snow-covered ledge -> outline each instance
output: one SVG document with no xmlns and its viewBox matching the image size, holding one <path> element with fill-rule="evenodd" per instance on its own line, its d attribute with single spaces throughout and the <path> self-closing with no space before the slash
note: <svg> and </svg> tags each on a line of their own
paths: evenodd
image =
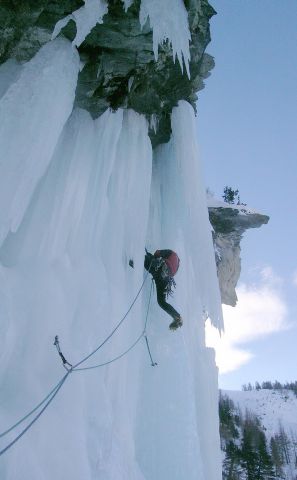
<svg viewBox="0 0 297 480">
<path fill-rule="evenodd" d="M 218 276 L 221 294 L 222 303 L 233 306 L 237 304 L 237 297 L 235 289 L 239 278 L 241 269 L 240 246 L 240 242 L 245 231 L 250 228 L 257 228 L 268 223 L 269 217 L 265 215 L 261 214 L 245 205 L 234 205 L 220 201 L 209 195 L 207 201 L 210 221 L 213 228 L 213 235 Z"/>
</svg>

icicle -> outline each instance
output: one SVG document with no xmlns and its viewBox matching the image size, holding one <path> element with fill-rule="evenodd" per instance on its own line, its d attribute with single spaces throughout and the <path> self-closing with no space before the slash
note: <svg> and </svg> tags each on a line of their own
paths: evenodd
<svg viewBox="0 0 297 480">
<path fill-rule="evenodd" d="M 73 49 L 70 42 L 64 39 L 58 39 L 43 46 L 33 59 L 24 65 L 18 80 L 12 84 L 0 101 L 0 201 L 1 205 L 0 218 L 0 245 L 10 229 L 15 232 L 22 219 L 38 181 L 44 173 L 49 163 L 59 136 L 64 125 L 72 110 L 79 66 L 78 54 Z"/>
<path fill-rule="evenodd" d="M 155 134 L 157 132 L 158 126 L 158 119 L 156 115 L 157 114 L 152 114 L 150 117 L 150 128 L 154 130 Z"/>
<path fill-rule="evenodd" d="M 190 56 L 189 43 L 191 39 L 188 22 L 188 13 L 182 0 L 142 0 L 139 17 L 142 28 L 149 17 L 150 24 L 153 31 L 153 46 L 155 59 L 158 60 L 158 46 L 168 39 L 172 47 L 173 53 L 173 61 L 177 57 L 183 72 L 183 60 L 185 64 L 188 77 L 190 78 L 189 66 Z"/>
<path fill-rule="evenodd" d="M 101 338 L 105 338 L 127 309 L 143 281 L 143 260 L 149 207 L 152 149 L 145 117 L 130 110 L 107 111 L 94 122 L 88 112 L 76 108 L 64 127 L 50 164 L 32 198 L 21 225 L 15 234 L 8 236 L 0 252 L 1 263 L 9 266 L 0 268 L 0 333 L 5 342 L 0 351 L 1 400 L 0 423 L 4 426 L 32 407 L 32 403 L 43 396 L 48 388 L 61 374 L 61 366 L 52 349 L 52 333 L 63 337 L 63 352 L 68 360 L 85 355 Z M 30 434 L 5 457 L 0 468 L 15 480 L 23 480 L 24 472 L 22 466 L 26 463 L 26 479 L 39 480 L 41 470 L 43 480 L 61 478 L 61 468 L 65 478 L 78 479 L 93 478 L 131 480 L 144 480 L 135 458 L 134 432 L 138 374 L 142 357 L 150 367 L 144 341 L 127 355 L 113 365 L 93 374 L 75 376 L 35 430 Z M 98 359 L 109 359 L 133 343 L 143 328 L 146 306 L 144 289 L 123 326 L 99 354 Z M 129 268 L 128 259 L 134 257 L 134 269 Z M 65 62 L 59 69 L 67 71 L 69 65 Z M 51 89 L 48 93 L 51 103 L 55 99 Z M 58 93 L 61 84 L 53 82 Z M 61 43 L 59 39 L 54 41 L 56 48 Z M 81 455 L 71 455 L 79 451 Z"/>
<path fill-rule="evenodd" d="M 219 434 L 217 372 L 213 350 L 205 347 L 205 312 L 206 308 L 216 326 L 221 327 L 221 305 L 205 196 L 205 190 L 201 176 L 196 128 L 196 121 L 192 107 L 185 102 L 181 102 L 172 112 L 172 138 L 168 143 L 158 146 L 154 152 L 153 175 L 147 247 L 151 250 L 158 248 L 170 248 L 178 252 L 181 262 L 175 278 L 177 286 L 172 301 L 173 305 L 181 314 L 184 320 L 183 327 L 172 334 L 168 329 L 169 318 L 156 304 L 152 306 L 151 336 L 159 368 L 151 375 L 147 368 L 141 384 L 136 442 L 136 457 L 146 478 L 157 480 L 169 479 L 174 480 L 221 480 L 221 458 Z"/>
<path fill-rule="evenodd" d="M 172 120 L 172 141 L 180 172 L 179 181 L 183 190 L 184 212 L 184 227 L 186 230 L 185 237 L 190 249 L 192 258 L 192 263 L 197 284 L 197 290 L 199 293 L 203 307 L 210 317 L 213 325 L 220 330 L 223 328 L 223 324 L 220 293 L 217 276 L 214 252 L 205 192 L 205 188 L 202 175 L 202 169 L 199 160 L 199 153 L 196 130 L 196 121 L 193 109 L 186 101 L 180 101 L 178 108 L 173 109 Z"/>
<path fill-rule="evenodd" d="M 133 1 L 134 0 L 123 0 L 124 2 L 125 7 L 125 11 L 127 11 L 130 6 L 132 5 Z"/>
<path fill-rule="evenodd" d="M 108 6 L 105 0 L 85 0 L 85 5 L 59 21 L 56 24 L 52 35 L 52 39 L 56 38 L 60 32 L 67 24 L 71 19 L 75 21 L 77 30 L 76 36 L 72 42 L 74 46 L 80 46 L 96 24 L 103 22 L 103 17 L 108 11 Z"/>
<path fill-rule="evenodd" d="M 128 84 L 128 92 L 132 91 L 131 90 L 132 85 L 134 81 L 134 76 L 130 76 L 132 77 L 129 77 Z"/>
<path fill-rule="evenodd" d="M 12 84 L 17 81 L 20 75 L 23 66 L 14 59 L 10 59 L 3 63 L 0 67 L 0 98 L 2 97 L 10 86 Z"/>
</svg>

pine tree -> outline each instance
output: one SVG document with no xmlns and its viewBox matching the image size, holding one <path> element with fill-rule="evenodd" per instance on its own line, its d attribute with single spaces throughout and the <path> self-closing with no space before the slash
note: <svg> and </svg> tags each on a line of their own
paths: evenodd
<svg viewBox="0 0 297 480">
<path fill-rule="evenodd" d="M 290 441 L 284 429 L 282 424 L 280 422 L 279 427 L 279 432 L 278 437 L 279 445 L 280 445 L 283 457 L 286 464 L 290 464 L 291 460 L 290 455 Z"/>
<path fill-rule="evenodd" d="M 295 468 L 297 467 L 297 439 L 296 435 L 292 430 L 291 433 L 291 443 L 294 456 L 294 460 Z"/>
<path fill-rule="evenodd" d="M 258 453 L 257 471 L 257 475 L 254 480 L 268 480 L 276 478 L 274 469 L 273 468 L 273 464 L 272 459 L 267 449 L 266 437 L 263 431 L 259 431 L 258 436 L 257 455 Z"/>
<path fill-rule="evenodd" d="M 240 460 L 241 452 L 239 447 L 231 440 L 226 444 L 225 458 L 223 462 L 223 480 L 240 480 L 241 476 Z"/>
<path fill-rule="evenodd" d="M 265 433 L 258 417 L 250 411 L 246 410 L 244 417 L 240 410 L 236 408 L 232 400 L 226 395 L 220 395 L 220 407 L 219 405 L 220 421 L 221 447 L 224 452 L 223 471 L 223 480 L 279 480 L 287 478 L 285 474 L 285 465 L 287 464 L 290 471 L 288 479 L 294 480 L 294 462 L 297 467 L 297 440 L 291 432 L 291 440 L 286 433 L 282 425 L 279 426 L 279 433 L 271 438 L 268 449 Z M 270 386 L 271 382 L 263 382 L 266 388 Z M 249 384 L 244 386 L 248 391 L 252 386 Z M 257 382 L 253 388 L 258 388 Z"/>
<path fill-rule="evenodd" d="M 241 464 L 245 472 L 247 480 L 271 480 L 276 478 L 271 456 L 268 451 L 265 434 L 262 429 L 259 419 L 249 411 L 247 411 L 243 427 L 243 434 L 241 446 Z"/>
<path fill-rule="evenodd" d="M 221 447 L 225 454 L 225 458 L 223 462 L 223 480 L 240 480 L 240 474 L 241 470 L 240 465 L 240 449 L 236 444 L 236 440 L 239 436 L 238 426 L 240 422 L 239 420 L 239 416 L 235 410 L 234 402 L 226 395 L 222 395 L 220 392 L 219 405 L 220 429 L 221 443 Z"/>
<path fill-rule="evenodd" d="M 235 203 L 235 199 L 238 195 L 239 191 L 238 190 L 234 190 L 230 187 L 226 186 L 224 188 L 224 193 L 222 197 L 226 203 L 234 204 Z"/>
<path fill-rule="evenodd" d="M 269 389 L 269 390 L 273 389 L 272 382 L 270 381 L 266 381 L 262 382 L 262 389 Z"/>
<path fill-rule="evenodd" d="M 283 478 L 284 478 L 283 466 L 284 462 L 283 456 L 281 450 L 278 437 L 276 436 L 277 437 L 272 437 L 270 441 L 270 447 L 271 455 L 274 467 L 276 477 Z"/>
<path fill-rule="evenodd" d="M 275 381 L 273 384 L 273 389 L 280 390 L 283 388 L 280 382 L 276 380 Z"/>
<path fill-rule="evenodd" d="M 221 439 L 227 440 L 238 438 L 239 434 L 237 428 L 236 428 L 234 411 L 235 407 L 233 402 L 228 396 L 224 396 L 220 394 L 219 405 L 220 430 Z"/>
<path fill-rule="evenodd" d="M 256 453 L 253 444 L 252 438 L 251 429 L 247 427 L 244 427 L 243 432 L 243 436 L 241 446 L 241 464 L 243 468 L 246 473 L 247 480 L 255 480 L 255 476 L 257 472 L 257 466 Z"/>
</svg>

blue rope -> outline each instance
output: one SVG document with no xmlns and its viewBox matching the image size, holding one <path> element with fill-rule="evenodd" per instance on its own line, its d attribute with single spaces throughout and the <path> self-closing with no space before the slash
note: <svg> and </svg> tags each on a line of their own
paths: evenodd
<svg viewBox="0 0 297 480">
<path fill-rule="evenodd" d="M 144 335 L 147 343 L 147 338 L 145 335 L 148 319 L 149 310 L 150 306 L 153 285 L 153 281 L 152 280 L 150 291 L 148 305 L 147 309 L 145 322 L 143 330 L 134 343 L 125 351 L 121 354 L 109 361 L 103 363 L 88 367 L 79 368 L 73 367 L 72 371 L 81 371 L 95 369 L 112 363 L 116 361 L 124 356 L 134 348 Z M 149 353 L 150 355 L 150 351 L 148 346 Z M 151 359 L 151 360 L 153 364 L 152 357 Z"/>
<path fill-rule="evenodd" d="M 33 425 L 44 412 L 53 400 L 54 398 L 57 394 L 66 380 L 71 371 L 70 369 L 65 375 L 58 385 L 57 389 L 54 392 L 50 398 L 42 409 L 27 426 L 18 436 L 3 449 L 0 452 L 0 457 L 17 442 Z"/>
<path fill-rule="evenodd" d="M 64 377 L 55 385 L 55 386 L 46 396 L 42 401 L 27 414 L 23 417 L 16 423 L 8 429 L 7 430 L 0 433 L 0 438 L 1 438 L 10 432 L 22 423 L 28 418 L 45 403 L 48 398 L 52 395 L 59 386 L 62 381 L 63 381 Z"/>
<path fill-rule="evenodd" d="M 121 354 L 111 360 L 107 361 L 104 363 L 88 367 L 78 368 L 74 368 L 73 371 L 76 372 L 81 371 L 94 369 L 105 366 L 114 362 L 126 355 L 130 350 L 132 350 L 141 339 L 143 336 L 143 332 L 142 332 L 134 343 L 125 351 Z"/>
<path fill-rule="evenodd" d="M 151 265 L 150 265 L 147 273 L 132 303 L 124 316 L 104 341 L 94 350 L 75 365 L 66 371 L 68 372 L 64 376 L 46 396 L 39 404 L 12 426 L 8 429 L 0 434 L 0 438 L 6 435 L 18 426 L 28 418 L 46 402 L 44 406 L 28 425 L 22 430 L 18 436 L 3 449 L 0 452 L 0 457 L 9 449 L 28 431 L 44 412 L 53 400 L 65 382 L 69 374 L 73 371 L 81 371 L 100 367 L 112 363 L 125 355 L 135 347 L 145 333 L 147 322 L 150 302 L 151 298 L 152 286 L 151 287 L 148 306 L 144 328 L 141 334 L 133 344 L 124 352 L 120 355 L 109 361 L 99 365 L 78 369 L 77 367 L 83 363 L 98 351 L 114 334 L 123 322 L 133 307 L 141 292 L 147 279 Z"/>
<path fill-rule="evenodd" d="M 142 283 L 140 288 L 137 293 L 132 303 L 126 313 L 116 326 L 101 344 L 96 348 L 89 354 L 80 361 L 73 366 L 73 370 L 83 363 L 96 353 L 114 334 L 118 329 L 124 321 L 127 316 L 133 307 L 140 294 L 147 279 L 149 272 L 150 271 L 148 271 Z M 152 265 L 150 265 L 149 270 L 151 266 Z"/>
</svg>

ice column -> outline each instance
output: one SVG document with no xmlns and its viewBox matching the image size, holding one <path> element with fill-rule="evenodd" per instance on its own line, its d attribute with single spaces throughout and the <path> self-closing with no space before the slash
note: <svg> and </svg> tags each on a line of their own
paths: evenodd
<svg viewBox="0 0 297 480">
<path fill-rule="evenodd" d="M 174 62 L 177 57 L 183 72 L 183 60 L 185 64 L 187 73 L 190 78 L 189 66 L 190 56 L 189 43 L 191 38 L 188 21 L 188 13 L 182 0 L 162 0 L 162 3 L 158 0 L 142 0 L 139 17 L 142 27 L 146 22 L 149 16 L 150 25 L 153 31 L 153 48 L 156 61 L 158 57 L 158 45 L 168 40 L 172 47 Z"/>
<path fill-rule="evenodd" d="M 44 173 L 50 161 L 59 136 L 66 121 L 72 110 L 79 66 L 79 58 L 77 53 L 66 39 L 57 39 L 43 46 L 32 60 L 24 65 L 19 77 L 8 89 L 0 101 L 0 202 L 1 206 L 0 217 L 0 245 L 10 230 L 15 231 L 19 226 L 38 181 Z"/>
<path fill-rule="evenodd" d="M 195 117 L 191 106 L 182 101 L 172 114 L 172 138 L 169 143 L 157 148 L 154 156 L 150 219 L 147 244 L 151 251 L 157 248 L 172 248 L 179 253 L 181 260 L 180 268 L 176 276 L 177 287 L 172 302 L 184 319 L 183 328 L 174 332 L 169 331 L 170 318 L 153 302 L 149 334 L 153 352 L 159 366 L 153 369 L 145 365 L 139 403 L 137 441 L 137 458 L 146 478 L 157 480 L 169 479 L 174 480 L 219 480 L 221 476 L 221 465 L 219 435 L 217 370 L 213 350 L 205 347 L 204 328 L 206 310 L 216 326 L 222 328 L 222 315 L 211 233 L 206 205 L 205 190 L 201 176 L 196 136 Z"/>
<path fill-rule="evenodd" d="M 75 46 L 80 46 L 96 24 L 103 22 L 103 16 L 108 12 L 108 8 L 107 4 L 105 0 L 85 0 L 85 5 L 81 7 L 57 22 L 52 35 L 53 40 L 67 24 L 70 20 L 74 20 L 76 24 L 77 33 L 72 43 Z"/>
<path fill-rule="evenodd" d="M 110 332 L 129 307 L 143 279 L 143 258 L 148 220 L 152 154 L 146 119 L 132 111 L 107 112 L 95 121 L 84 110 L 75 110 L 63 130 L 46 173 L 39 182 L 17 231 L 9 234 L 0 252 L 1 264 L 0 313 L 1 337 L 4 343 L 1 352 L 0 373 L 2 389 L 1 400 L 1 425 L 3 429 L 32 407 L 63 375 L 64 371 L 52 345 L 54 336 L 59 334 L 63 351 L 70 362 L 76 362 L 100 343 Z M 31 431 L 3 457 L 0 467 L 0 477 L 18 480 L 51 480 L 62 475 L 73 480 L 104 478 L 108 480 L 144 480 L 135 459 L 134 429 L 140 360 L 147 354 L 143 342 L 135 350 L 118 362 L 104 368 L 71 376 L 52 405 Z M 126 321 L 113 337 L 88 364 L 108 361 L 121 353 L 131 345 L 142 331 L 144 319 L 141 298 Z M 129 259 L 134 259 L 134 270 L 129 265 Z"/>
</svg>

